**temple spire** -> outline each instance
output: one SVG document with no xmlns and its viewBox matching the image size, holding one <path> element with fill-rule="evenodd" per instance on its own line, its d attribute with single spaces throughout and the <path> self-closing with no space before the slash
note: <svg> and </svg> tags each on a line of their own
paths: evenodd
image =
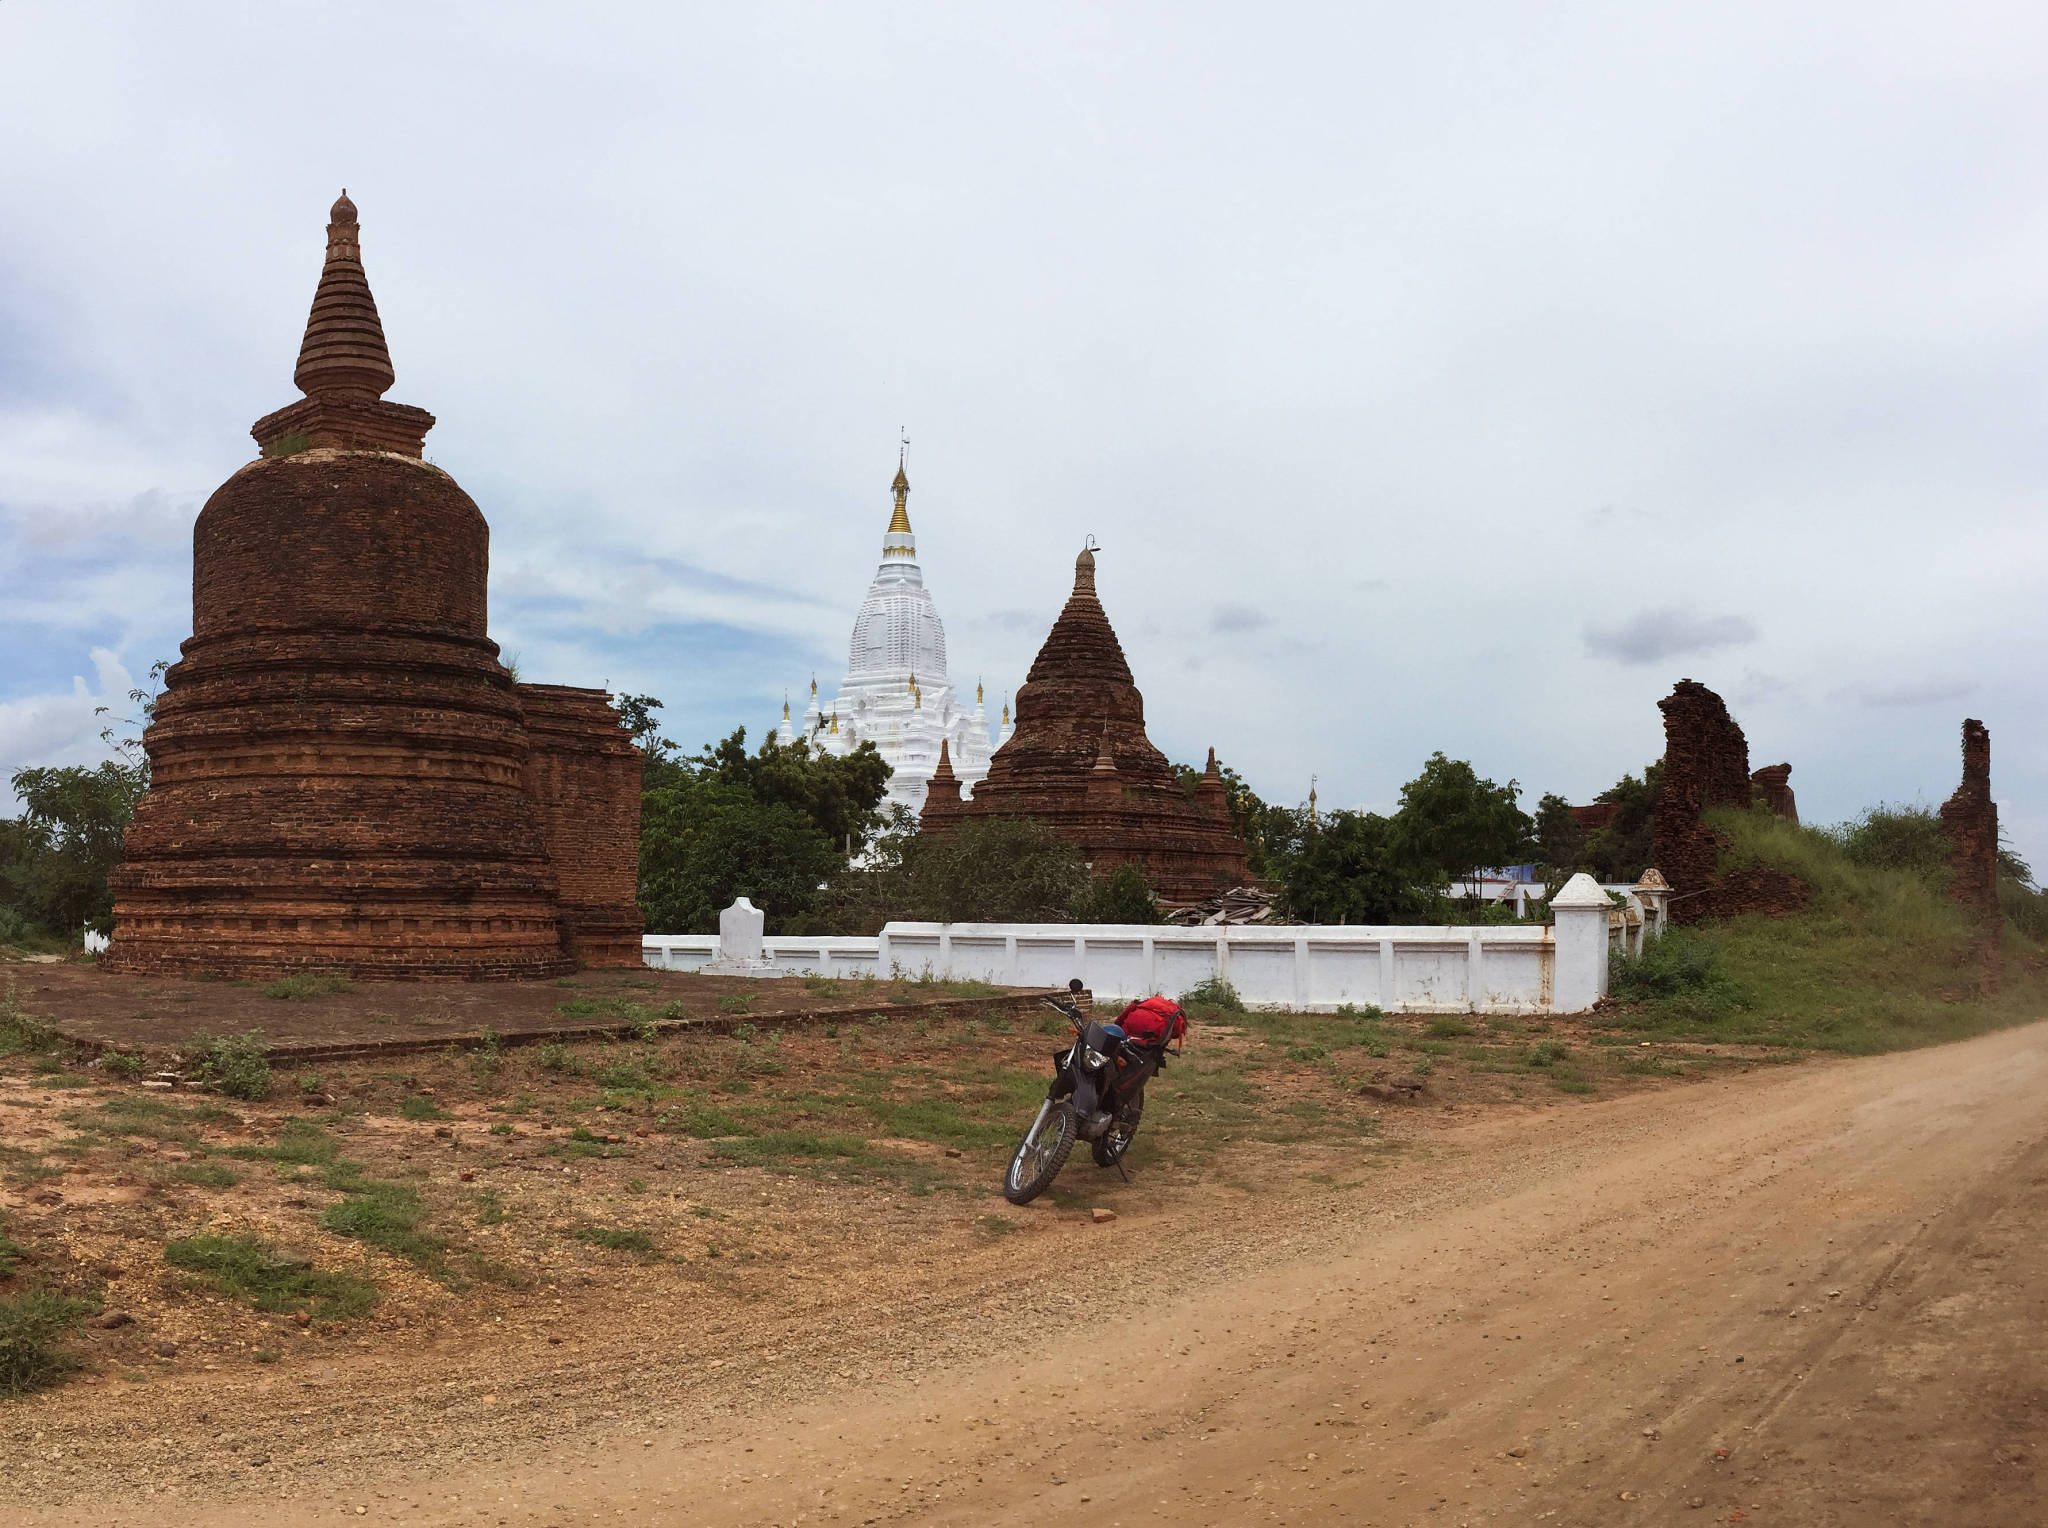
<svg viewBox="0 0 2048 1528">
<path fill-rule="evenodd" d="M 293 378 L 304 397 L 257 420 L 251 431 L 264 457 L 282 457 L 317 448 L 390 452 L 417 458 L 422 454 L 424 437 L 436 421 L 427 410 L 382 399 L 395 375 L 377 308 L 362 264 L 357 209 L 344 190 L 330 210 L 325 259 L 308 318 Z"/>
<path fill-rule="evenodd" d="M 913 534 L 907 514 L 907 499 L 910 489 L 906 468 L 907 440 L 899 452 L 899 468 L 891 486 L 894 502 L 894 511 L 886 534 L 890 536 Z"/>
<path fill-rule="evenodd" d="M 378 399 L 393 383 L 395 376 L 378 312 L 361 259 L 357 208 L 344 192 L 331 208 L 324 267 L 315 293 L 293 380 L 305 395 Z"/>
</svg>

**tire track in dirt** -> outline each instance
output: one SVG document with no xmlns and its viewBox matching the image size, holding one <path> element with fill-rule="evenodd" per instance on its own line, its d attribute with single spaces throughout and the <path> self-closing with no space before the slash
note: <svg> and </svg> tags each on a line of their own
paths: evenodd
<svg viewBox="0 0 2048 1528">
<path fill-rule="evenodd" d="M 511 1418 L 356 1375 L 330 1417 L 359 1435 L 354 1454 L 265 1485 L 270 1499 L 150 1501 L 153 1522 L 688 1523 L 692 1524 L 1153 1522 L 1978 1524 L 1991 1528 L 2048 1521 L 2031 1472 L 2044 1442 L 2039 1354 L 2048 1209 L 2048 1031 L 2039 1025 L 1933 1051 L 1760 1072 L 1458 1130 L 1388 1173 L 1377 1197 L 1278 1198 L 1034 1232 L 973 1270 L 951 1263 L 819 1310 L 794 1310 L 723 1345 L 694 1334 L 643 1333 L 634 1366 L 595 1382 L 623 1346 L 519 1378 L 498 1365 L 499 1398 L 530 1391 L 533 1408 Z M 133 1499 L 23 1514 L 34 1523 L 133 1521 Z M 561 1426 L 564 1405 L 609 1412 L 593 1425 Z M 461 1386 L 493 1381 L 477 1358 Z"/>
</svg>

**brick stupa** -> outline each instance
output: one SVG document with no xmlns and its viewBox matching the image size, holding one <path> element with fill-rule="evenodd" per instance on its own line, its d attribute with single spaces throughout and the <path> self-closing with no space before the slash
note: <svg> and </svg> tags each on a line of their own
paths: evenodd
<svg viewBox="0 0 2048 1528">
<path fill-rule="evenodd" d="M 345 194 L 331 210 L 326 257 L 294 377 L 305 398 L 255 423 L 259 456 L 219 487 L 194 527 L 193 625 L 145 735 L 152 780 L 127 831 L 106 965 L 129 972 L 254 976 L 307 968 L 406 978 L 484 979 L 556 976 L 582 964 L 638 964 L 640 923 L 634 904 L 641 760 L 602 691 L 516 684 L 485 631 L 489 528 L 476 504 L 421 452 L 432 414 L 381 398 L 395 377 L 360 255 L 356 209 Z"/>
<path fill-rule="evenodd" d="M 1245 844 L 1231 829 L 1226 796 L 1212 750 L 1196 799 L 1190 802 L 1164 756 L 1146 737 L 1142 696 L 1096 593 L 1094 553 L 1084 549 L 1077 559 L 1074 589 L 1015 698 L 1015 732 L 992 757 L 987 777 L 964 802 L 944 757 L 929 790 L 921 821 L 926 831 L 946 831 L 959 820 L 980 816 L 1037 818 L 1079 849 L 1098 877 L 1125 863 L 1138 862 L 1162 899 L 1193 902 L 1247 881 Z"/>
</svg>

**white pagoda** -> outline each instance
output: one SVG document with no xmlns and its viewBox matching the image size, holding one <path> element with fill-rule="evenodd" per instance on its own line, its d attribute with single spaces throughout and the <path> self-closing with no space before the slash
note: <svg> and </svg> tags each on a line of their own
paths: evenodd
<svg viewBox="0 0 2048 1528">
<path fill-rule="evenodd" d="M 814 677 L 809 702 L 800 722 L 792 722 L 787 702 L 775 736 L 786 745 L 801 736 L 828 753 L 845 756 L 863 742 L 872 742 L 894 770 L 885 800 L 920 812 L 943 745 L 965 796 L 985 777 L 993 747 L 980 684 L 971 711 L 957 702 L 948 675 L 945 633 L 930 593 L 924 586 L 906 506 L 910 486 L 902 458 L 893 485 L 894 511 L 884 538 L 882 560 L 853 624 L 848 668 L 835 700 L 821 705 Z M 995 747 L 1007 740 L 1013 729 L 1006 702 Z"/>
</svg>

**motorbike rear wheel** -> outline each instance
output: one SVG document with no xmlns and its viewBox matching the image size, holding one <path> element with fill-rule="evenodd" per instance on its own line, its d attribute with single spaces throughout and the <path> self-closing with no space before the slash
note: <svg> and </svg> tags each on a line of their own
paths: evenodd
<svg viewBox="0 0 2048 1528">
<path fill-rule="evenodd" d="M 1142 1090 L 1119 1109 L 1108 1130 L 1098 1139 L 1091 1143 L 1091 1153 L 1096 1164 L 1105 1168 L 1115 1166 L 1126 1154 L 1138 1130 L 1144 1102 Z"/>
<path fill-rule="evenodd" d="M 1049 1187 L 1063 1166 L 1077 1138 L 1077 1121 L 1070 1103 L 1056 1102 L 1046 1108 L 1020 1142 L 1009 1164 L 1003 1192 L 1006 1199 L 1020 1205 L 1027 1203 Z"/>
</svg>

